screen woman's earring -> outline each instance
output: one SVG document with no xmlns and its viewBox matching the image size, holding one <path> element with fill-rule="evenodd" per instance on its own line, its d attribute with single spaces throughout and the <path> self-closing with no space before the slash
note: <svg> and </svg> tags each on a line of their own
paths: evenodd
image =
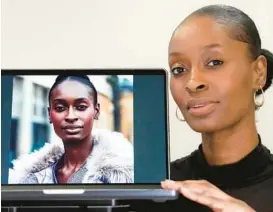
<svg viewBox="0 0 273 212">
<path fill-rule="evenodd" d="M 180 115 L 178 113 L 179 109 L 177 106 L 176 113 L 176 118 L 180 121 L 185 121 L 185 119 L 184 119 L 178 116 Z M 182 117 L 182 114 L 181 115 Z"/>
</svg>

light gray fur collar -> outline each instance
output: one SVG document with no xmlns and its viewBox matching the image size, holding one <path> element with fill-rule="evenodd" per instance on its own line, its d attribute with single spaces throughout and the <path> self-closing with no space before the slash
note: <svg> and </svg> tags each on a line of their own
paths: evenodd
<svg viewBox="0 0 273 212">
<path fill-rule="evenodd" d="M 108 130 L 97 129 L 92 131 L 93 141 L 93 146 L 92 151 L 87 160 L 87 167 L 88 171 L 84 177 L 84 182 L 89 182 L 90 176 L 106 176 L 111 182 L 126 183 L 132 183 L 134 175 L 133 156 L 133 146 L 121 133 L 108 131 Z M 62 142 L 60 140 L 49 143 L 47 143 L 39 150 L 30 154 L 24 155 L 13 161 L 14 168 L 9 170 L 9 184 L 16 184 L 22 182 L 29 174 L 36 173 L 50 167 L 53 163 L 57 162 L 64 153 L 64 148 Z"/>
</svg>

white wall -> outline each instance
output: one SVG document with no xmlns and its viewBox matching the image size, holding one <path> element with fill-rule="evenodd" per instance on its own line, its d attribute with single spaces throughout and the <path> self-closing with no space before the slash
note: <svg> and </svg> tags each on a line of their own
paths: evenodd
<svg viewBox="0 0 273 212">
<path fill-rule="evenodd" d="M 193 0 L 189 1 L 175 0 L 90 0 L 48 0 L 44 1 L 38 0 L 2 0 L 2 68 L 118 68 L 122 67 L 131 68 L 151 68 L 160 67 L 167 68 L 167 47 L 172 32 L 179 22 L 192 11 L 207 4 L 222 3 L 229 4 L 242 9 L 252 17 L 258 26 L 264 46 L 273 52 L 273 18 L 272 14 L 273 0 L 267 0 L 252 1 L 246 0 Z M 199 135 L 193 132 L 183 123 L 177 121 L 175 117 L 175 105 L 171 96 L 170 99 L 171 145 L 171 158 L 175 159 L 189 153 L 199 145 Z M 264 142 L 273 152 L 273 88 L 266 95 L 266 104 L 258 113 L 258 127 Z"/>
</svg>

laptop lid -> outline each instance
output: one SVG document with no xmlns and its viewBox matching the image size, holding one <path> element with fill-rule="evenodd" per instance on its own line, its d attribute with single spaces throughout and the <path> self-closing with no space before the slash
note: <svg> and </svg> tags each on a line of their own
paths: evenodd
<svg viewBox="0 0 273 212">
<path fill-rule="evenodd" d="M 160 181 L 169 178 L 169 152 L 167 74 L 164 69 L 133 69 L 111 70 L 85 69 L 53 70 L 37 69 L 35 70 L 2 70 L 1 85 L 2 93 L 1 100 L 2 104 L 1 137 L 1 169 L 2 201 L 29 200 L 51 200 L 117 199 L 172 199 L 177 197 L 177 192 L 161 190 Z"/>
</svg>

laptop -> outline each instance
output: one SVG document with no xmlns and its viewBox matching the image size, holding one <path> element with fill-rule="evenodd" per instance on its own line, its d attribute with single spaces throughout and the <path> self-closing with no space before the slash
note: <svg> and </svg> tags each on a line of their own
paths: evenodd
<svg viewBox="0 0 273 212">
<path fill-rule="evenodd" d="M 158 201 L 175 200 L 179 194 L 175 191 L 161 189 L 160 182 L 170 177 L 170 173 L 168 108 L 167 73 L 164 69 L 60 69 L 56 70 L 48 69 L 33 69 L 31 70 L 2 70 L 1 77 L 1 111 L 2 115 L 1 124 L 1 172 L 1 184 L 2 206 L 6 202 L 14 204 L 30 201 L 56 202 L 71 203 L 71 201 L 94 201 L 143 199 Z"/>
</svg>

